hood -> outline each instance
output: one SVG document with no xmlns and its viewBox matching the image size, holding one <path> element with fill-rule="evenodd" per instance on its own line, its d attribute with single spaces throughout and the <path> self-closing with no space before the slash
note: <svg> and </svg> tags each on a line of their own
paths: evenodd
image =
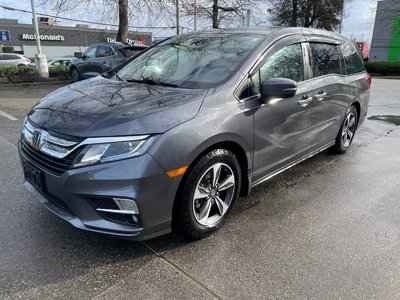
<svg viewBox="0 0 400 300">
<path fill-rule="evenodd" d="M 172 128 L 195 117 L 199 110 L 207 91 L 159 86 L 140 83 L 131 83 L 111 80 L 98 76 L 98 77 L 66 86 L 51 93 L 40 101 L 31 111 L 28 115 L 29 119 L 42 128 L 64 134 L 79 137 L 88 137 L 134 135 L 163 133 Z"/>
</svg>

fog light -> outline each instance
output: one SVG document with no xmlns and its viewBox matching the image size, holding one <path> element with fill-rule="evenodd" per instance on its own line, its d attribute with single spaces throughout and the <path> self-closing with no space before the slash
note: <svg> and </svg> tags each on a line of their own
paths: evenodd
<svg viewBox="0 0 400 300">
<path fill-rule="evenodd" d="M 117 198 L 113 198 L 114 202 L 116 203 L 120 210 L 124 211 L 124 213 L 128 213 L 129 212 L 132 214 L 139 214 L 139 211 L 137 205 L 135 201 L 130 199 Z"/>
</svg>

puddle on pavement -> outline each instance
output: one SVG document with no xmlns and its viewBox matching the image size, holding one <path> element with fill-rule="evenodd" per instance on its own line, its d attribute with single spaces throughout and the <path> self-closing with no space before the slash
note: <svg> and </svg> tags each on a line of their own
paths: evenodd
<svg viewBox="0 0 400 300">
<path fill-rule="evenodd" d="M 400 116 L 394 115 L 375 115 L 377 116 L 372 116 L 367 118 L 367 119 L 375 121 L 375 120 L 382 121 L 393 124 L 399 126 L 400 126 Z"/>
</svg>

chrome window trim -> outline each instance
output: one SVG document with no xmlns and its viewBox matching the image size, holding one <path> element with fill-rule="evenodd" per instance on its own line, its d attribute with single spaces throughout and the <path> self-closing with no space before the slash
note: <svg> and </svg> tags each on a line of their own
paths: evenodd
<svg viewBox="0 0 400 300">
<path fill-rule="evenodd" d="M 57 137 L 51 136 L 47 131 L 42 129 L 36 128 L 31 124 L 27 121 L 24 125 L 21 133 L 22 137 L 26 142 L 32 146 L 32 136 L 35 131 L 39 131 L 41 134 L 41 141 L 39 149 L 36 149 L 39 151 L 54 157 L 61 159 L 67 156 L 79 147 L 87 145 L 98 144 L 102 144 L 120 142 L 133 141 L 144 140 L 151 136 L 149 135 L 126 136 L 114 137 L 101 137 L 87 138 L 80 143 L 72 141 L 65 140 Z"/>
</svg>

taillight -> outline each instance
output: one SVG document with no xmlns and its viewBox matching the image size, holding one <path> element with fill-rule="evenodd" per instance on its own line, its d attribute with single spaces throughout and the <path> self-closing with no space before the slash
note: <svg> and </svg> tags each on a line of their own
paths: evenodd
<svg viewBox="0 0 400 300">
<path fill-rule="evenodd" d="M 368 75 L 365 79 L 365 80 L 369 87 L 370 87 L 372 82 L 372 78 L 368 73 Z"/>
</svg>

